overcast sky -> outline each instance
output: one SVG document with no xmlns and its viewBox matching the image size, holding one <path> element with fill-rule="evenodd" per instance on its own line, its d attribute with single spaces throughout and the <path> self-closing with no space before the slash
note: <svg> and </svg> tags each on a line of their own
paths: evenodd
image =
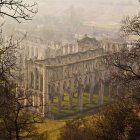
<svg viewBox="0 0 140 140">
<path fill-rule="evenodd" d="M 116 7 L 116 9 L 113 10 L 116 10 L 117 8 L 118 7 L 118 10 L 122 10 L 120 9 L 119 9 L 121 5 L 122 9 L 126 9 L 131 7 L 131 10 L 130 11 L 128 10 L 130 13 L 133 13 L 139 10 L 140 8 L 140 2 L 139 4 L 138 0 L 33 0 L 37 2 L 38 2 L 39 9 L 39 13 L 43 14 L 42 12 L 43 10 L 44 14 L 47 14 L 48 11 L 54 11 L 56 7 L 61 10 L 64 8 L 64 9 L 69 5 L 75 5 L 73 6 L 78 7 L 82 5 L 88 10 L 88 6 L 93 6 L 93 8 L 96 8 L 97 7 L 96 11 L 103 10 L 101 9 L 102 7 L 100 6 L 110 6 L 110 9 L 112 5 L 112 7 Z"/>
<path fill-rule="evenodd" d="M 86 20 L 85 22 L 92 26 L 92 25 L 99 26 L 99 27 L 104 26 L 108 27 L 112 26 L 114 30 L 114 25 L 115 27 L 115 28 L 119 29 L 120 23 L 123 18 L 124 17 L 128 15 L 132 16 L 133 15 L 137 14 L 140 9 L 140 2 L 137 1 L 139 0 L 24 0 L 28 3 L 29 2 L 33 2 L 33 1 L 38 3 L 38 12 L 36 16 L 33 18 L 37 18 L 41 16 L 44 18 L 44 16 L 60 16 L 64 14 L 65 14 L 66 10 L 72 5 L 76 8 L 75 9 L 81 8 L 83 13 L 86 18 Z M 30 22 L 34 22 L 34 19 L 33 21 Z"/>
<path fill-rule="evenodd" d="M 67 2 L 65 3 L 70 2 L 89 2 L 102 3 L 107 3 L 105 4 L 112 3 L 120 3 L 125 4 L 123 3 L 130 4 L 138 4 L 138 0 L 35 0 L 33 1 L 38 1 L 39 4 L 40 1 L 44 2 L 42 1 L 49 2 Z"/>
<path fill-rule="evenodd" d="M 38 15 L 52 15 L 56 16 L 60 14 L 63 14 L 67 8 L 71 5 L 78 8 L 80 7 L 83 8 L 85 13 L 87 13 L 87 17 L 89 13 L 93 15 L 95 17 L 106 17 L 105 21 L 112 22 L 120 22 L 121 18 L 127 15 L 133 15 L 137 13 L 140 9 L 140 2 L 139 4 L 138 0 L 35 0 L 33 1 L 37 1 L 39 6 L 39 11 Z M 101 21 L 97 19 L 98 24 Z M 96 23 L 96 20 L 95 21 Z"/>
</svg>

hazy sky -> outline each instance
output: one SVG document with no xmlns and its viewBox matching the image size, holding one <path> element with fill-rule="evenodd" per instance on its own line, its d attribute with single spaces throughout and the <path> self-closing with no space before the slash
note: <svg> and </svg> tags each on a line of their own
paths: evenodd
<svg viewBox="0 0 140 140">
<path fill-rule="evenodd" d="M 65 3 L 74 2 L 86 2 L 84 3 L 88 2 L 92 2 L 99 3 L 101 4 L 102 3 L 106 4 L 104 3 L 108 4 L 109 3 L 116 4 L 117 3 L 122 4 L 126 3 L 124 4 L 138 4 L 138 0 L 36 0 L 39 4 L 40 1 L 45 2 L 67 2 Z"/>
<path fill-rule="evenodd" d="M 43 15 L 50 15 L 59 16 L 64 13 L 65 13 L 65 10 L 71 5 L 72 5 L 76 8 L 83 8 L 83 11 L 87 17 L 90 16 L 89 19 L 90 22 L 96 24 L 109 24 L 107 25 L 119 24 L 122 18 L 127 15 L 133 15 L 137 13 L 140 9 L 140 3 L 137 1 L 139 0 L 35 0 L 38 2 L 39 10 L 38 16 Z M 105 22 L 102 22 L 103 21 Z"/>
<path fill-rule="evenodd" d="M 37 2 L 38 2 L 39 9 L 39 13 L 44 14 L 48 14 L 55 11 L 55 10 L 59 11 L 64 12 L 63 10 L 67 8 L 70 5 L 74 5 L 76 7 L 82 7 L 86 9 L 88 12 L 88 8 L 90 9 L 95 8 L 94 12 L 95 11 L 100 12 L 104 10 L 108 10 L 113 11 L 110 13 L 114 12 L 118 11 L 121 12 L 123 12 L 119 10 L 126 10 L 127 14 L 129 14 L 137 12 L 140 8 L 140 3 L 138 3 L 138 0 L 33 0 Z M 102 9 L 102 8 L 106 8 L 107 9 Z M 112 8 L 114 8 L 114 11 L 113 10 Z"/>
<path fill-rule="evenodd" d="M 46 16 L 51 16 L 60 17 L 65 14 L 67 9 L 71 6 L 74 6 L 76 10 L 77 9 L 82 9 L 81 12 L 84 17 L 85 17 L 85 24 L 87 24 L 95 27 L 111 29 L 117 29 L 117 31 L 120 27 L 120 23 L 123 17 L 127 16 L 128 15 L 132 15 L 130 16 L 137 14 L 140 9 L 140 2 L 137 1 L 139 0 L 24 0 L 28 3 L 29 2 L 33 2 L 33 1 L 38 3 L 38 12 L 37 14 L 31 22 L 33 23 L 35 19 L 41 16 L 43 19 L 45 15 Z"/>
</svg>

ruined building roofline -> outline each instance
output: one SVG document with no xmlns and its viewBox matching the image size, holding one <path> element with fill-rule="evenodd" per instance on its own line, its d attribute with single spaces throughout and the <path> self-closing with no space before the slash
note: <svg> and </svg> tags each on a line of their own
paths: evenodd
<svg viewBox="0 0 140 140">
<path fill-rule="evenodd" d="M 111 40 L 103 39 L 105 40 L 100 40 L 98 41 L 103 43 L 104 42 L 116 44 L 120 44 L 121 45 L 125 43 L 121 42 L 118 42 Z"/>
<path fill-rule="evenodd" d="M 51 70 L 51 68 L 62 67 L 75 64 L 84 62 L 94 60 L 98 58 L 102 58 L 104 56 L 97 56 L 97 57 L 86 59 L 84 59 L 77 61 L 65 64 L 52 65 L 48 65 L 41 63 L 40 63 L 36 61 L 30 60 L 31 61 L 36 64 L 39 65 L 43 66 L 44 67 L 50 68 Z"/>
<path fill-rule="evenodd" d="M 62 67 L 75 64 L 84 62 L 93 60 L 100 59 L 106 56 L 111 55 L 118 53 L 119 52 L 113 52 L 115 53 L 106 54 L 94 57 L 95 58 L 84 59 L 77 61 L 65 64 L 53 65 L 47 65 L 40 63 L 36 61 L 31 61 L 34 62 L 36 64 L 40 65 L 44 67 L 51 68 L 49 69 L 60 67 Z"/>
<path fill-rule="evenodd" d="M 86 35 L 81 39 L 77 40 L 77 42 L 81 44 L 81 43 L 85 43 L 83 42 L 87 40 L 99 42 L 100 43 L 101 42 L 105 42 L 117 44 L 123 44 L 123 42 L 119 42 L 111 40 L 104 39 L 102 40 L 98 40 L 94 37 L 90 37 Z"/>
<path fill-rule="evenodd" d="M 97 48 L 95 49 L 91 49 L 83 52 L 81 51 L 75 53 L 67 54 L 55 57 L 51 57 L 43 60 L 35 60 L 39 62 L 41 61 L 42 63 L 48 60 L 53 60 L 59 58 L 63 58 L 76 55 L 85 54 L 92 51 L 103 50 L 103 48 Z"/>
<path fill-rule="evenodd" d="M 35 61 L 30 59 L 28 62 L 30 62 L 34 63 L 43 67 L 46 67 L 50 69 L 55 68 L 67 66 L 79 63 L 83 63 L 84 62 L 93 60 L 100 59 L 107 56 L 116 54 L 117 53 L 119 52 L 114 52 L 112 53 L 106 54 L 94 57 L 95 58 L 84 59 L 77 61 L 65 64 L 53 65 L 48 65 L 41 63 L 39 63 L 36 59 Z"/>
<path fill-rule="evenodd" d="M 77 40 L 78 43 L 82 43 L 87 40 L 94 41 L 98 42 L 98 39 L 97 41 L 95 37 L 90 37 L 86 35 L 85 34 L 84 38 Z"/>
</svg>

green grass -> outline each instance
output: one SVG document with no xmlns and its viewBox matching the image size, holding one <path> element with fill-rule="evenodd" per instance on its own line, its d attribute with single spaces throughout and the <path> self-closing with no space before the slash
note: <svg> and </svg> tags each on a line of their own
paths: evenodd
<svg viewBox="0 0 140 140">
<path fill-rule="evenodd" d="M 99 88 L 96 84 L 95 91 L 93 98 L 93 104 L 89 104 L 89 93 L 84 93 L 83 98 L 83 113 L 78 113 L 77 110 L 77 94 L 75 94 L 73 100 L 72 109 L 69 109 L 69 95 L 66 93 L 65 92 L 64 101 L 62 101 L 62 108 L 61 112 L 58 111 L 57 102 L 58 104 L 58 99 L 56 98 L 55 97 L 54 102 L 52 105 L 52 112 L 54 115 L 56 119 L 59 118 L 59 120 L 52 120 L 46 119 L 44 123 L 38 124 L 36 124 L 37 128 L 37 129 L 39 136 L 34 137 L 26 139 L 27 140 L 57 140 L 58 137 L 60 133 L 60 131 L 63 127 L 65 124 L 65 120 L 67 120 L 72 119 L 76 117 L 80 117 L 89 116 L 99 111 L 98 96 L 97 92 Z M 112 99 L 108 97 L 108 88 L 105 87 L 104 99 L 103 97 L 103 99 L 105 104 L 110 102 Z"/>
<path fill-rule="evenodd" d="M 60 113 L 58 110 L 58 106 L 57 108 L 58 100 L 59 99 L 55 98 L 53 103 L 52 106 L 52 113 L 54 114 L 54 118 L 57 119 L 70 119 L 74 117 L 72 116 L 76 117 L 81 115 L 85 115 L 85 113 L 90 112 L 90 110 L 93 111 L 93 109 L 97 107 L 98 105 L 99 107 L 98 100 L 98 94 L 94 94 L 93 99 L 93 104 L 89 104 L 89 93 L 84 93 L 83 98 L 83 110 L 84 114 L 79 113 L 77 111 L 78 107 L 77 106 L 77 99 L 78 101 L 77 96 L 79 95 L 75 94 L 73 99 L 72 102 L 72 109 L 69 109 L 69 96 L 66 92 L 64 95 L 64 101 L 62 101 L 62 109 Z M 103 99 L 105 104 L 113 100 L 109 98 L 108 95 L 105 94 L 104 99 Z M 107 89 L 104 90 L 107 91 Z"/>
<path fill-rule="evenodd" d="M 84 103 L 83 109 L 83 113 L 78 113 L 73 115 L 73 113 L 75 113 L 77 109 L 77 94 L 75 94 L 75 96 L 73 100 L 73 107 L 70 111 L 68 104 L 69 106 L 69 98 L 68 94 L 65 93 L 65 97 L 63 103 L 62 101 L 63 108 L 61 112 L 58 112 L 57 105 L 58 100 L 56 99 L 55 99 L 53 104 L 52 111 L 57 117 L 62 117 L 61 120 L 52 120 L 46 119 L 44 123 L 38 124 L 36 124 L 37 128 L 38 128 L 37 130 L 39 134 L 39 136 L 33 137 L 30 139 L 25 139 L 28 140 L 57 140 L 58 137 L 60 133 L 60 131 L 63 127 L 65 124 L 65 120 L 68 120 L 76 117 L 80 117 L 89 116 L 95 113 L 100 109 L 98 108 L 96 108 L 98 106 L 98 95 L 96 94 L 94 94 L 94 102 L 93 104 L 89 104 L 89 93 L 84 93 L 83 100 L 83 105 Z M 105 96 L 104 99 L 104 103 L 108 103 L 108 102 L 112 101 L 109 97 Z M 65 115 L 68 115 L 66 118 Z M 95 107 L 95 109 L 93 109 L 94 107 Z"/>
<path fill-rule="evenodd" d="M 47 119 L 43 122 L 45 123 L 35 124 L 35 125 L 37 128 L 38 135 L 30 138 L 26 138 L 23 140 L 57 140 L 58 137 L 60 133 L 61 128 L 65 125 L 65 121 L 63 120 L 51 120 Z"/>
<path fill-rule="evenodd" d="M 58 120 L 49 120 L 47 119 L 42 126 L 42 124 L 37 124 L 38 128 L 39 128 L 38 131 L 39 133 L 43 134 L 44 139 L 46 137 L 48 137 L 48 140 L 56 140 L 59 135 L 60 131 L 60 129 L 64 126 L 65 122 L 66 121 Z M 45 136 L 46 133 L 47 136 Z"/>
</svg>

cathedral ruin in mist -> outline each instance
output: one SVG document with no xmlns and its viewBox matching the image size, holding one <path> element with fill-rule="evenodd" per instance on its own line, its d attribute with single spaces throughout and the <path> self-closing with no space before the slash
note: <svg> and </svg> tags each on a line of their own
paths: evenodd
<svg viewBox="0 0 140 140">
<path fill-rule="evenodd" d="M 98 101 L 99 105 L 103 105 L 104 87 L 106 81 L 105 76 L 106 78 L 108 72 L 104 65 L 103 65 L 101 61 L 103 56 L 113 52 L 119 51 L 124 44 L 107 40 L 97 40 L 94 38 L 86 35 L 81 39 L 70 43 L 68 42 L 44 42 L 40 40 L 33 37 L 33 38 L 29 40 L 25 43 L 26 45 L 24 49 L 23 55 L 24 57 L 23 72 L 22 72 L 24 80 L 20 85 L 25 89 L 25 91 L 30 93 L 31 99 L 33 106 L 40 106 L 35 112 L 40 113 L 45 117 L 51 117 L 52 115 L 51 107 L 53 103 L 54 98 L 58 98 L 58 103 L 57 107 L 59 112 L 63 109 L 62 102 L 64 98 L 64 93 L 68 94 L 69 98 L 69 109 L 73 108 L 73 97 L 76 92 L 78 94 L 77 101 L 77 111 L 82 112 L 83 110 L 83 94 L 88 87 L 89 95 L 89 104 L 93 104 L 94 101 L 93 96 L 94 92 L 94 88 L 97 83 L 99 84 L 99 88 L 98 95 L 99 93 Z M 28 101 L 25 101 L 25 104 L 28 104 Z M 111 88 L 111 85 L 108 86 Z"/>
</svg>

